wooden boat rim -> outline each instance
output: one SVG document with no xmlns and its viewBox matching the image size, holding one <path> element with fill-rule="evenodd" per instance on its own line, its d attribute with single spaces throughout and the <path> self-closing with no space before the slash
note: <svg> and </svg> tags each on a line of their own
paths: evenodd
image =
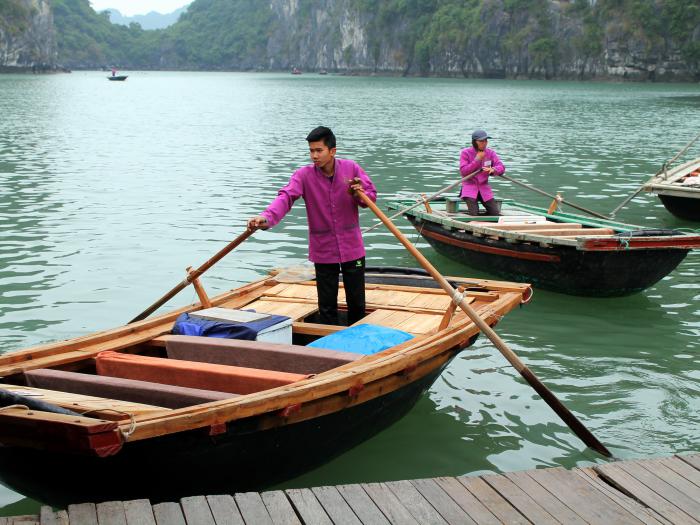
<svg viewBox="0 0 700 525">
<path fill-rule="evenodd" d="M 363 357 L 357 361 L 323 372 L 302 381 L 248 395 L 176 409 L 137 415 L 130 421 L 123 421 L 118 424 L 125 440 L 132 441 L 221 424 L 246 417 L 256 416 L 282 410 L 291 406 L 329 397 L 349 390 L 359 385 L 366 385 L 404 371 L 461 346 L 478 333 L 478 328 L 466 317 L 435 333 L 416 337 L 382 353 Z M 125 348 L 149 341 L 169 331 L 175 318 L 181 313 L 201 308 L 198 302 L 188 306 L 128 325 L 56 343 L 52 343 L 10 353 L 0 356 L 0 377 L 35 368 L 44 368 L 87 359 L 104 350 Z M 478 314 L 490 324 L 497 322 L 503 314 L 530 298 L 530 285 L 487 280 L 467 279 L 468 285 L 498 291 L 495 299 L 481 302 L 477 308 Z M 264 296 L 265 291 L 279 284 L 274 278 L 267 276 L 212 298 L 212 305 L 233 304 L 238 300 L 244 305 Z M 368 287 L 411 288 L 403 285 L 370 285 Z M 422 289 L 428 293 L 445 293 L 441 290 Z M 461 278 L 450 278 L 459 282 Z"/>
<path fill-rule="evenodd" d="M 700 158 L 696 158 L 669 170 L 666 175 L 662 174 L 656 176 L 642 187 L 645 191 L 663 195 L 673 195 L 685 197 L 694 198 L 700 198 L 700 187 L 696 188 L 678 184 L 678 181 L 684 177 L 690 172 L 700 169 Z"/>
<path fill-rule="evenodd" d="M 595 251 L 617 249 L 621 250 L 638 249 L 685 249 L 700 248 L 700 236 L 678 231 L 677 235 L 636 237 L 624 235 L 644 228 L 640 226 L 626 224 L 608 220 L 590 218 L 569 213 L 556 212 L 552 215 L 543 208 L 521 204 L 509 199 L 503 199 L 505 203 L 512 204 L 515 208 L 541 216 L 556 223 L 576 223 L 584 226 L 605 227 L 615 230 L 621 230 L 617 233 L 605 235 L 572 235 L 567 237 L 539 235 L 530 231 L 512 231 L 501 229 L 495 225 L 473 224 L 480 219 L 477 217 L 458 220 L 452 217 L 416 208 L 406 211 L 405 215 L 410 215 L 419 220 L 439 225 L 450 231 L 460 231 L 482 236 L 492 237 L 512 242 L 529 242 L 542 247 L 557 246 L 566 246 L 582 251 Z M 389 209 L 401 209 L 411 200 L 394 200 L 387 204 Z"/>
</svg>

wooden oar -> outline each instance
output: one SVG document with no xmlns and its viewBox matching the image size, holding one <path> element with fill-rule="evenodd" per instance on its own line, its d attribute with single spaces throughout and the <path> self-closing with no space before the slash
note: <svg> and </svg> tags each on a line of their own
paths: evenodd
<svg viewBox="0 0 700 525">
<path fill-rule="evenodd" d="M 501 177 L 516 184 L 526 188 L 532 191 L 549 197 L 557 200 L 562 203 L 596 217 L 603 219 L 608 219 L 608 217 L 578 205 L 572 203 L 564 199 L 560 196 L 556 196 L 546 192 L 538 188 L 534 187 L 502 174 Z"/>
<path fill-rule="evenodd" d="M 248 229 L 198 268 L 188 273 L 185 279 L 157 301 L 130 321 L 129 324 L 139 321 L 147 317 L 161 306 L 170 300 L 178 293 L 195 280 L 216 263 L 239 245 L 251 235 L 255 231 Z"/>
<path fill-rule="evenodd" d="M 609 458 L 613 456 L 608 450 L 561 402 L 535 375 L 476 312 L 455 290 L 449 283 L 431 264 L 406 238 L 383 212 L 362 192 L 356 192 L 362 200 L 397 238 L 426 271 L 433 277 L 440 286 L 455 302 L 459 299 L 459 306 L 467 315 L 491 341 L 508 361 L 586 445 Z"/>
<path fill-rule="evenodd" d="M 458 185 L 472 178 L 482 171 L 480 167 L 479 169 L 461 178 L 455 182 L 439 190 L 428 197 L 420 200 L 415 204 L 404 208 L 392 215 L 389 219 L 393 219 L 402 215 L 406 212 L 416 207 L 429 202 L 435 199 L 442 194 L 452 189 Z M 378 223 L 363 230 L 362 233 L 368 233 L 381 225 L 381 222 Z"/>
</svg>

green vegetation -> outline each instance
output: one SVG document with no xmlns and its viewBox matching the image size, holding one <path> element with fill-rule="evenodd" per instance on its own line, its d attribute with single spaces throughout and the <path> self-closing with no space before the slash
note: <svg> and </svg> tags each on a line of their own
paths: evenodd
<svg viewBox="0 0 700 525">
<path fill-rule="evenodd" d="M 239 69 L 266 68 L 273 59 L 285 58 L 292 63 L 299 60 L 317 13 L 326 8 L 326 30 L 332 33 L 327 40 L 347 67 L 353 67 L 357 49 L 347 43 L 341 48 L 340 30 L 332 25 L 343 11 L 356 13 L 367 39 L 368 54 L 377 70 L 387 58 L 403 65 L 405 72 L 424 74 L 481 72 L 487 76 L 506 75 L 550 77 L 560 75 L 563 67 L 579 67 L 581 75 L 590 64 L 603 64 L 606 46 L 615 41 L 619 47 L 633 45 L 635 53 L 657 59 L 678 48 L 691 73 L 700 74 L 700 6 L 696 0 L 579 0 L 554 2 L 547 0 L 334 0 L 298 0 L 295 18 L 282 24 L 268 3 L 255 0 L 195 0 L 176 24 L 164 30 L 144 31 L 137 23 L 127 27 L 110 24 L 106 15 L 94 13 L 87 0 L 53 0 L 60 63 L 74 67 L 104 65 L 143 68 Z M 0 20 L 21 20 L 26 16 L 19 0 L 1 0 Z M 278 37 L 274 56 L 269 56 L 272 37 Z"/>
<path fill-rule="evenodd" d="M 2 0 L 0 3 L 0 32 L 4 32 L 13 35 L 21 33 L 27 29 L 34 11 L 21 0 Z"/>
</svg>

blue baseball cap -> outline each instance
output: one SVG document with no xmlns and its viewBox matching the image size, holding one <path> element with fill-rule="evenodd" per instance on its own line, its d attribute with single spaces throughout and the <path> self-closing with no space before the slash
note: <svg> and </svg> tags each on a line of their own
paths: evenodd
<svg viewBox="0 0 700 525">
<path fill-rule="evenodd" d="M 482 130 L 478 129 L 480 130 L 475 130 L 472 134 L 472 140 L 482 140 L 489 139 L 492 137 L 488 136 L 488 135 L 486 131 Z"/>
</svg>

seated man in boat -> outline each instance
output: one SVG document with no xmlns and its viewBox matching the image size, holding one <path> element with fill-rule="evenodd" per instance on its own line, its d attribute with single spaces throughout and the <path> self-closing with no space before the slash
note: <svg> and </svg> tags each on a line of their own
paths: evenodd
<svg viewBox="0 0 700 525">
<path fill-rule="evenodd" d="M 265 229 L 275 226 L 290 210 L 299 197 L 304 198 L 309 229 L 309 258 L 315 265 L 319 312 L 322 323 L 338 324 L 338 276 L 342 272 L 348 311 L 348 324 L 352 324 L 365 316 L 365 290 L 364 286 L 365 252 L 360 229 L 358 207 L 365 205 L 352 192 L 362 190 L 371 200 L 376 201 L 376 190 L 374 184 L 359 165 L 351 160 L 336 158 L 336 137 L 329 128 L 321 126 L 314 129 L 307 137 L 312 164 L 302 167 L 295 171 L 287 185 L 280 189 L 276 198 L 261 215 L 249 219 L 248 224 L 249 229 Z"/>
<path fill-rule="evenodd" d="M 489 137 L 485 130 L 475 130 L 472 134 L 472 147 L 463 149 L 460 158 L 460 174 L 464 177 L 478 170 L 477 174 L 469 179 L 464 181 L 461 189 L 460 196 L 466 203 L 469 215 L 478 215 L 479 202 L 480 200 L 486 209 L 487 215 L 494 216 L 500 215 L 498 205 L 494 199 L 492 190 L 488 183 L 489 175 L 501 175 L 505 172 L 505 168 L 495 151 L 487 147 Z"/>
</svg>

